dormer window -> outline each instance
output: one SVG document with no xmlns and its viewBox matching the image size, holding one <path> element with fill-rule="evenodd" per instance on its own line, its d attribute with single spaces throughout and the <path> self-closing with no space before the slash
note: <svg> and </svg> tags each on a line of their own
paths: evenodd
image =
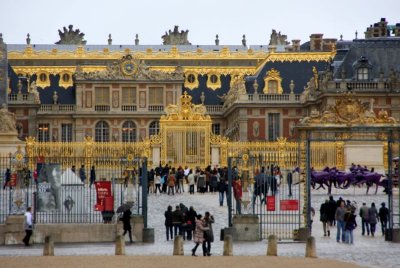
<svg viewBox="0 0 400 268">
<path fill-rule="evenodd" d="M 278 93 L 278 84 L 277 80 L 269 80 L 268 83 L 268 93 L 270 94 L 274 94 Z"/>
<path fill-rule="evenodd" d="M 280 75 L 280 72 L 273 68 L 267 72 L 265 77 L 264 78 L 264 83 L 263 93 L 266 94 L 282 94 L 283 92 L 282 86 L 281 85 L 282 79 Z"/>
<path fill-rule="evenodd" d="M 369 72 L 368 68 L 365 67 L 361 67 L 357 69 L 357 80 L 368 80 L 369 78 Z"/>
<path fill-rule="evenodd" d="M 372 70 L 373 66 L 365 56 L 361 56 L 357 61 L 353 63 L 353 74 L 354 72 L 353 79 L 354 79 L 358 81 L 364 81 L 371 80 L 372 78 Z"/>
</svg>

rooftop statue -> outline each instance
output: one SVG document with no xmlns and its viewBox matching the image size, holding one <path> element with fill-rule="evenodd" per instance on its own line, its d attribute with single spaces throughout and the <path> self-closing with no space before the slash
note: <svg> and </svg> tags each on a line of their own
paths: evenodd
<svg viewBox="0 0 400 268">
<path fill-rule="evenodd" d="M 68 27 L 68 31 L 66 27 L 63 27 L 63 32 L 60 31 L 62 30 L 58 30 L 60 38 L 60 40 L 54 44 L 71 45 L 85 45 L 87 41 L 83 40 L 85 34 L 80 32 L 80 30 L 79 29 L 73 30 L 73 25 L 69 25 Z"/>
<path fill-rule="evenodd" d="M 179 26 L 175 26 L 173 31 L 169 30 L 169 33 L 165 32 L 165 35 L 162 36 L 163 41 L 163 45 L 191 45 L 191 44 L 188 40 L 188 34 L 189 30 L 179 32 L 178 27 L 179 29 Z"/>
<path fill-rule="evenodd" d="M 270 39 L 269 45 L 287 45 L 290 43 L 286 41 L 287 39 L 287 35 L 281 35 L 281 32 L 277 33 L 276 30 L 273 29 L 271 34 Z"/>
</svg>

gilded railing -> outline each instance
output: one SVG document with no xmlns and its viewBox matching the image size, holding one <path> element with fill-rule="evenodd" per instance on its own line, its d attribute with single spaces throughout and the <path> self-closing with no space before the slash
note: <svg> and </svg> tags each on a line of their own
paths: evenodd
<svg viewBox="0 0 400 268">
<path fill-rule="evenodd" d="M 26 151 L 29 161 L 29 167 L 33 169 L 35 168 L 36 161 L 40 160 L 40 161 L 52 163 L 60 163 L 64 168 L 74 166 L 78 167 L 83 164 L 88 165 L 86 166 L 94 165 L 101 168 L 114 167 L 121 165 L 121 161 L 125 163 L 129 159 L 133 159 L 143 157 L 151 157 L 150 142 L 146 140 L 142 142 L 134 142 L 130 143 L 126 142 L 109 142 L 105 143 L 101 142 L 94 142 L 91 137 L 87 137 L 83 142 L 37 142 L 35 138 L 29 137 L 26 141 Z"/>
</svg>

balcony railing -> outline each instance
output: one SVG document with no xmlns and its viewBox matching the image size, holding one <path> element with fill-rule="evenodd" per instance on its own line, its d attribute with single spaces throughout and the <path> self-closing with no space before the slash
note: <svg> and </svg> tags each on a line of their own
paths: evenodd
<svg viewBox="0 0 400 268">
<path fill-rule="evenodd" d="M 223 106 L 221 105 L 206 105 L 207 112 L 210 113 L 217 113 L 222 112 L 223 108 Z"/>
<path fill-rule="evenodd" d="M 255 102 L 270 103 L 280 103 L 295 102 L 299 102 L 300 98 L 300 94 L 248 94 L 248 98 L 247 101 Z"/>
<path fill-rule="evenodd" d="M 110 105 L 95 105 L 95 111 L 110 111 Z"/>
<path fill-rule="evenodd" d="M 137 106 L 135 105 L 122 105 L 122 111 L 137 111 Z"/>
<path fill-rule="evenodd" d="M 40 107 L 39 111 L 42 112 L 58 112 L 56 111 L 65 112 L 71 112 L 75 111 L 75 105 L 71 104 L 42 104 Z"/>
<path fill-rule="evenodd" d="M 164 106 L 162 105 L 149 105 L 148 107 L 148 111 L 151 111 L 160 112 L 164 111 Z"/>
</svg>

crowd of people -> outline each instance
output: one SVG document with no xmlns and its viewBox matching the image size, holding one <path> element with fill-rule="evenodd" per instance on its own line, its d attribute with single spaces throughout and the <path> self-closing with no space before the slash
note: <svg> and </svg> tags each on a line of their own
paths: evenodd
<svg viewBox="0 0 400 268">
<path fill-rule="evenodd" d="M 354 238 L 353 231 L 358 227 L 356 219 L 356 214 L 358 209 L 356 203 L 349 200 L 345 201 L 341 197 L 335 201 L 332 195 L 320 206 L 320 221 L 322 222 L 324 235 L 330 237 L 332 228 L 336 225 L 336 241 L 344 243 L 353 244 L 354 242 Z M 381 203 L 381 208 L 377 209 L 374 202 L 372 202 L 370 207 L 364 202 L 358 213 L 361 219 L 361 234 L 374 237 L 376 232 L 376 225 L 380 221 L 382 237 L 386 234 L 387 226 L 389 218 L 389 211 L 384 202 Z"/>
</svg>

